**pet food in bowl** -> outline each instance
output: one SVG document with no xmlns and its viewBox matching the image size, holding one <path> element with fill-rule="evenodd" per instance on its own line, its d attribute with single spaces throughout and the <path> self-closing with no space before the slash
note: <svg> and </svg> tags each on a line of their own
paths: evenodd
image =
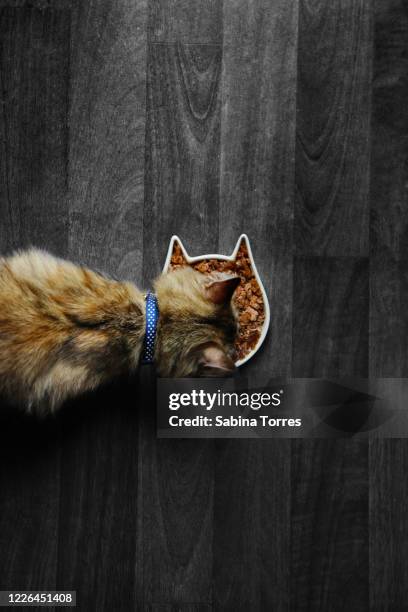
<svg viewBox="0 0 408 612">
<path fill-rule="evenodd" d="M 229 257 L 216 255 L 190 258 L 186 253 L 179 240 L 175 237 L 171 250 L 170 257 L 166 263 L 165 268 L 176 269 L 185 265 L 189 265 L 203 274 L 209 274 L 213 272 L 225 272 L 240 277 L 240 282 L 233 296 L 233 303 L 237 311 L 239 325 L 239 329 L 235 344 L 237 359 L 237 365 L 241 365 L 245 361 L 257 350 L 265 337 L 269 321 L 269 307 L 264 290 L 261 284 L 253 262 L 246 236 L 241 236 L 233 255 Z"/>
</svg>

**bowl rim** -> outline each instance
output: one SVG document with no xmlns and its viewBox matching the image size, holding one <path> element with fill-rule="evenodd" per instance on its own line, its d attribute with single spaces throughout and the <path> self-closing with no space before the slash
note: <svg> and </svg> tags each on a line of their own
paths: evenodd
<svg viewBox="0 0 408 612">
<path fill-rule="evenodd" d="M 165 261 L 162 272 L 166 273 L 170 266 L 171 258 L 173 251 L 174 243 L 177 242 L 180 246 L 186 260 L 189 264 L 198 262 L 207 259 L 217 259 L 225 261 L 233 261 L 243 240 L 247 248 L 254 274 L 260 288 L 264 303 L 265 317 L 260 336 L 256 345 L 245 357 L 235 362 L 235 366 L 239 367 L 243 365 L 255 355 L 262 345 L 269 331 L 270 319 L 270 310 L 269 301 L 263 284 L 255 264 L 249 239 L 247 234 L 243 233 L 239 237 L 235 247 L 231 255 L 226 255 L 213 253 L 196 256 L 190 256 L 187 252 L 179 236 L 175 235 L 171 237 Z"/>
</svg>

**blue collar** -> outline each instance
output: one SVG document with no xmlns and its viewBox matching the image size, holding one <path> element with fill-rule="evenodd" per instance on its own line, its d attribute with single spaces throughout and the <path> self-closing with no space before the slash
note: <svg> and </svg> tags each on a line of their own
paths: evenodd
<svg viewBox="0 0 408 612">
<path fill-rule="evenodd" d="M 154 355 L 155 341 L 157 333 L 157 325 L 159 318 L 159 312 L 157 298 L 153 293 L 148 292 L 145 299 L 146 301 L 146 317 L 145 335 L 142 356 L 142 364 L 152 364 L 154 360 Z"/>
</svg>

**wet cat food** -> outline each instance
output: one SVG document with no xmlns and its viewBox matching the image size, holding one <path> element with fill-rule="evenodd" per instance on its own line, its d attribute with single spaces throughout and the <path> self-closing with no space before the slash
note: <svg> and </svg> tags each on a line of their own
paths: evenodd
<svg viewBox="0 0 408 612">
<path fill-rule="evenodd" d="M 233 303 L 237 310 L 239 323 L 239 330 L 235 344 L 237 362 L 249 354 L 257 345 L 265 319 L 265 309 L 261 289 L 253 272 L 250 261 L 246 244 L 242 241 L 234 261 L 215 259 L 203 259 L 194 263 L 187 264 L 179 245 L 175 244 L 170 263 L 171 268 L 175 269 L 185 265 L 190 265 L 201 273 L 208 274 L 212 272 L 227 272 L 239 276 L 241 280 L 233 296 Z"/>
</svg>

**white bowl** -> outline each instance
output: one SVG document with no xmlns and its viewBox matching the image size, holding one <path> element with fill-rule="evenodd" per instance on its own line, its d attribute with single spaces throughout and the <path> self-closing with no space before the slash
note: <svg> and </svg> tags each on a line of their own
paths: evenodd
<svg viewBox="0 0 408 612">
<path fill-rule="evenodd" d="M 246 234 L 242 234 L 239 238 L 234 250 L 230 256 L 219 254 L 208 254 L 192 257 L 188 255 L 179 237 L 175 235 L 172 236 L 163 269 L 163 272 L 167 272 L 170 266 L 171 258 L 173 251 L 174 243 L 177 242 L 180 246 L 184 257 L 189 264 L 208 259 L 216 259 L 226 261 L 233 261 L 239 249 L 241 242 L 244 241 L 246 245 L 251 263 L 252 269 L 261 291 L 264 303 L 264 311 L 265 317 L 262 329 L 256 346 L 242 359 L 238 361 L 234 364 L 238 367 L 242 365 L 252 358 L 259 349 L 264 341 L 268 331 L 270 322 L 270 311 L 269 302 L 262 282 L 257 270 L 248 238 Z"/>
</svg>

